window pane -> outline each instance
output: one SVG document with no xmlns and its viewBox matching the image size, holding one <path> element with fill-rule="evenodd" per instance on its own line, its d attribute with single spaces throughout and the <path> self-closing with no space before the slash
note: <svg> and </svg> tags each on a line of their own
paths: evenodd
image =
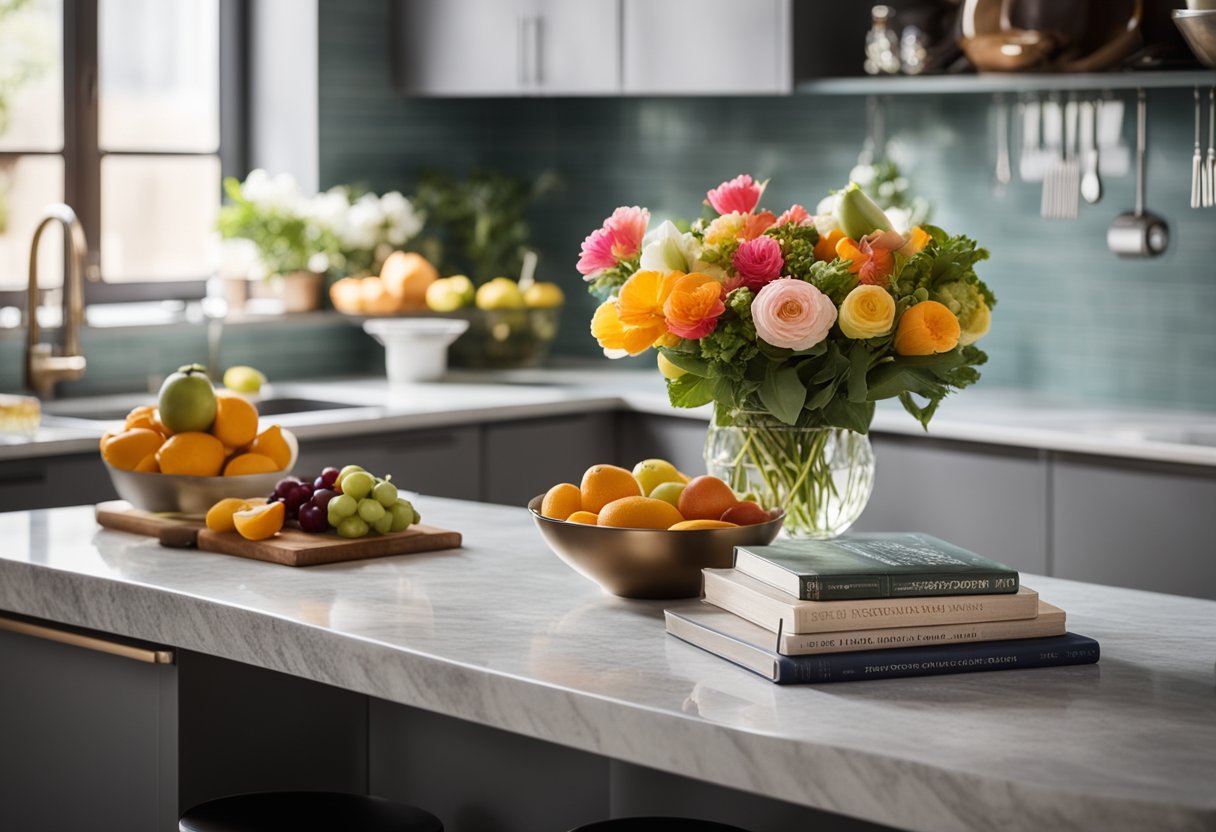
<svg viewBox="0 0 1216 832">
<path fill-rule="evenodd" d="M 218 65 L 219 0 L 101 0 L 99 10 L 100 145 L 106 149 L 169 151 L 216 151 L 219 142 Z"/>
<path fill-rule="evenodd" d="M 113 282 L 204 278 L 214 273 L 219 265 L 215 227 L 220 201 L 220 160 L 213 156 L 189 157 L 105 156 L 101 168 L 101 270 L 104 279 Z"/>
<path fill-rule="evenodd" d="M 62 0 L 30 0 L 24 3 L 0 0 L 0 149 L 17 150 L 61 150 L 63 143 Z"/>
<path fill-rule="evenodd" d="M 24 289 L 27 285 L 29 249 L 34 229 L 43 208 L 52 202 L 63 202 L 64 163 L 60 156 L 25 156 L 0 158 L 0 290 Z M 62 282 L 62 233 L 57 223 L 44 230 L 39 249 L 39 284 L 44 287 L 60 286 Z"/>
</svg>

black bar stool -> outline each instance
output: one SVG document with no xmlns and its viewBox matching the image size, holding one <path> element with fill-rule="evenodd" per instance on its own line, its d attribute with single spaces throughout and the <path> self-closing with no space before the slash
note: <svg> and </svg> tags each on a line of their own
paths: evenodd
<svg viewBox="0 0 1216 832">
<path fill-rule="evenodd" d="M 749 832 L 742 828 L 705 820 L 671 817 L 635 817 L 598 821 L 569 830 L 569 832 Z"/>
<path fill-rule="evenodd" d="M 228 796 L 200 804 L 189 809 L 179 820 L 180 832 L 302 832 L 441 832 L 444 825 L 433 815 L 416 807 L 369 796 L 326 792 L 268 792 Z"/>
</svg>

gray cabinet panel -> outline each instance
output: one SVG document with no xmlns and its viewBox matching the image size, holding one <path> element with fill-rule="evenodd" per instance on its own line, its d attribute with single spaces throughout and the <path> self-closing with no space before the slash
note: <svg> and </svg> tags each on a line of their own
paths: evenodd
<svg viewBox="0 0 1216 832">
<path fill-rule="evenodd" d="M 613 461 L 614 439 L 614 415 L 609 413 L 594 413 L 567 417 L 538 419 L 486 426 L 484 433 L 484 501 L 519 506 L 559 482 L 579 482 L 583 472 L 592 465 Z"/>
<path fill-rule="evenodd" d="M 116 494 L 98 453 L 85 454 L 0 461 L 0 511 L 13 511 L 93 503 L 116 498 Z"/>
<path fill-rule="evenodd" d="M 620 0 L 580 0 L 576 4 L 565 0 L 533 0 L 537 12 L 533 35 L 536 43 L 525 42 L 537 55 L 535 84 L 544 95 L 616 94 L 620 89 Z M 589 38 L 595 44 L 589 49 Z"/>
<path fill-rule="evenodd" d="M 517 95 L 526 89 L 528 68 L 523 65 L 528 12 L 533 4 L 528 0 L 397 0 L 394 12 L 396 17 L 395 56 L 398 89 L 407 94 L 437 96 Z"/>
<path fill-rule="evenodd" d="M 708 422 L 693 418 L 629 413 L 619 415 L 618 463 L 629 468 L 642 459 L 653 458 L 667 459 L 683 472 L 691 476 L 705 474 L 705 466 L 703 454 Z"/>
<path fill-rule="evenodd" d="M 1216 479 L 1209 468 L 1122 463 L 1062 455 L 1053 460 L 1052 542 L 1055 576 L 1161 592 L 1216 599 L 1216 546 L 1213 542 L 1212 519 L 1216 503 Z"/>
<path fill-rule="evenodd" d="M 1043 453 L 993 446 L 876 434 L 871 436 L 876 463 L 875 487 L 871 500 L 854 528 L 859 531 L 924 531 L 1026 572 L 1047 572 L 1048 521 L 1047 516 L 1048 461 Z"/>
<path fill-rule="evenodd" d="M 317 440 L 302 442 L 295 471 L 302 475 L 315 475 L 322 467 L 358 464 L 381 476 L 392 473 L 394 482 L 403 488 L 430 495 L 474 500 L 480 498 L 480 433 L 474 425 L 442 430 L 429 430 Z"/>
<path fill-rule="evenodd" d="M 0 798 L 0 828 L 10 832 L 42 832 L 46 830 L 112 830 L 116 832 L 153 832 L 176 827 L 176 669 L 173 665 L 151 664 L 23 634 L 0 631 Z"/>
<path fill-rule="evenodd" d="M 622 23 L 622 71 L 624 92 L 632 94 L 779 94 L 789 92 L 793 80 L 792 55 L 791 0 L 752 0 L 744 4 L 728 0 L 623 0 Z"/>
</svg>

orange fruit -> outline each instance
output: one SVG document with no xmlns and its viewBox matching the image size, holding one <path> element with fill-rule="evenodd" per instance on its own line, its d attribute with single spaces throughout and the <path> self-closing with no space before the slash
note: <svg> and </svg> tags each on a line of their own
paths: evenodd
<svg viewBox="0 0 1216 832">
<path fill-rule="evenodd" d="M 641 487 L 630 471 L 620 467 L 609 465 L 594 465 L 584 473 L 580 486 L 582 510 L 598 514 L 602 508 L 611 502 L 626 497 L 642 497 Z"/>
<path fill-rule="evenodd" d="M 258 412 L 253 404 L 241 396 L 227 392 L 216 392 L 216 415 L 210 432 L 227 447 L 239 447 L 253 442 L 258 433 Z"/>
<path fill-rule="evenodd" d="M 599 513 L 597 525 L 623 528 L 666 529 L 683 521 L 683 517 L 670 503 L 657 499 L 638 496 L 630 496 L 615 500 L 607 504 Z"/>
<path fill-rule="evenodd" d="M 579 510 L 573 513 L 566 518 L 566 522 L 590 525 L 598 525 L 598 515 L 591 512 Z"/>
<path fill-rule="evenodd" d="M 285 521 L 285 505 L 281 502 L 274 502 L 235 511 L 232 516 L 235 529 L 242 537 L 251 540 L 263 540 L 272 536 L 281 530 Z"/>
<path fill-rule="evenodd" d="M 166 437 L 172 436 L 173 432 L 164 424 L 160 417 L 159 409 L 154 409 L 150 417 L 152 423 L 152 427 Z"/>
<path fill-rule="evenodd" d="M 270 473 L 282 470 L 273 460 L 261 454 L 253 453 L 242 453 L 231 458 L 223 469 L 223 476 L 238 476 L 252 474 Z"/>
<path fill-rule="evenodd" d="M 135 428 L 145 428 L 159 431 L 159 427 L 157 422 L 153 418 L 156 408 L 151 405 L 146 405 L 137 407 L 131 410 L 126 417 L 123 430 L 129 430 Z"/>
<path fill-rule="evenodd" d="M 559 520 L 567 520 L 570 515 L 581 510 L 582 506 L 580 488 L 570 483 L 561 483 L 550 488 L 542 500 L 541 513 L 544 517 Z"/>
<path fill-rule="evenodd" d="M 734 493 L 724 481 L 708 475 L 691 478 L 680 495 L 677 506 L 684 518 L 690 520 L 718 520 L 726 510 L 736 504 L 738 500 Z"/>
<path fill-rule="evenodd" d="M 679 531 L 688 530 L 723 529 L 726 528 L 737 528 L 738 524 L 720 520 L 695 519 L 679 522 L 669 527 L 669 530 Z"/>
<path fill-rule="evenodd" d="M 114 467 L 124 470 L 136 470 L 146 457 L 157 452 L 165 441 L 164 437 L 156 431 L 146 428 L 133 428 L 114 435 L 107 439 L 103 438 L 100 450 L 104 460 Z"/>
<path fill-rule="evenodd" d="M 727 509 L 721 516 L 721 520 L 740 525 L 749 525 L 767 522 L 772 519 L 768 512 L 755 502 L 749 501 L 742 501 Z"/>
<path fill-rule="evenodd" d="M 225 454 L 222 443 L 209 433 L 195 432 L 183 432 L 172 436 L 163 443 L 156 456 L 162 473 L 167 474 L 207 477 L 220 475 L 224 464 Z"/>
<path fill-rule="evenodd" d="M 148 454 L 133 470 L 137 472 L 146 473 L 160 473 L 160 469 L 157 460 L 155 452 Z"/>
<path fill-rule="evenodd" d="M 245 450 L 249 452 L 263 455 L 270 458 L 277 466 L 276 470 L 284 470 L 290 465 L 292 453 L 291 449 L 283 435 L 280 426 L 276 424 L 272 424 L 256 436 Z"/>
<path fill-rule="evenodd" d="M 206 513 L 205 524 L 207 529 L 218 532 L 235 531 L 233 516 L 235 512 L 246 510 L 252 507 L 249 500 L 238 498 L 225 498 L 214 504 Z"/>
</svg>

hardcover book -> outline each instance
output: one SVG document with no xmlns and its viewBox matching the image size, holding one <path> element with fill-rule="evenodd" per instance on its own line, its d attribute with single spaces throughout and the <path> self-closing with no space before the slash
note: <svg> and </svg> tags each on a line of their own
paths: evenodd
<svg viewBox="0 0 1216 832">
<path fill-rule="evenodd" d="M 812 656 L 785 656 L 773 650 L 773 633 L 742 621 L 729 632 L 706 624 L 704 617 L 674 610 L 665 610 L 668 633 L 779 684 L 822 683 L 1001 670 L 1086 664 L 1098 662 L 1100 651 L 1098 643 L 1090 638 L 1070 633 L 1057 636 L 959 644 L 872 650 Z"/>
<path fill-rule="evenodd" d="M 736 569 L 704 569 L 704 594 L 707 601 L 774 632 L 803 634 L 1012 620 L 1036 618 L 1038 611 L 1038 593 L 1023 586 L 1014 594 L 931 597 L 861 599 L 833 601 L 806 601 L 797 599 Z"/>
<path fill-rule="evenodd" d="M 735 568 L 800 599 L 817 601 L 895 597 L 1015 593 L 1019 585 L 1018 571 L 935 537 L 920 533 L 860 533 L 832 540 L 781 541 L 767 546 L 736 547 Z"/>
<path fill-rule="evenodd" d="M 1056 636 L 1066 633 L 1066 617 L 1063 610 L 1039 600 L 1037 617 L 1020 620 L 947 624 L 881 629 L 863 629 L 840 632 L 800 634 L 785 631 L 775 633 L 759 628 L 768 637 L 767 646 L 783 655 L 817 655 L 868 650 Z M 707 602 L 674 611 L 703 628 L 715 630 L 729 636 L 746 639 L 758 626 Z"/>
</svg>

